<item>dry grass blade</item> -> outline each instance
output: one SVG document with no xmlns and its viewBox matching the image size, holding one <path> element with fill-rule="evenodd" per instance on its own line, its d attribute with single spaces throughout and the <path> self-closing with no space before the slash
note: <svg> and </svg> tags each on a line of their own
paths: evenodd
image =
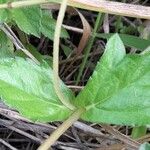
<svg viewBox="0 0 150 150">
<path fill-rule="evenodd" d="M 89 24 L 83 15 L 76 9 L 71 9 L 75 12 L 73 13 L 78 13 L 81 19 L 83 26 L 83 34 L 78 46 L 77 50 L 76 51 L 76 55 L 71 63 L 66 69 L 64 72 L 64 74 L 69 70 L 76 60 L 77 57 L 81 54 L 85 47 L 86 46 L 91 34 L 91 28 Z"/>
<path fill-rule="evenodd" d="M 73 60 L 70 64 L 65 70 L 63 74 L 65 74 L 72 66 L 76 60 L 77 57 L 81 54 L 85 47 L 86 46 L 91 34 L 91 28 L 89 24 L 83 15 L 76 9 L 71 8 L 67 10 L 74 13 L 74 14 L 78 14 L 82 22 L 83 26 L 83 33 L 80 41 L 78 46 L 76 50 L 76 55 Z"/>
<path fill-rule="evenodd" d="M 83 29 L 78 28 L 70 26 L 64 25 L 65 24 L 61 25 L 66 29 L 72 31 L 79 33 L 83 34 L 81 33 L 83 33 Z"/>
<path fill-rule="evenodd" d="M 90 37 L 91 33 L 91 28 L 88 22 L 82 14 L 76 9 L 69 7 L 68 6 L 67 12 L 70 12 L 74 14 L 78 14 L 82 22 L 83 28 L 83 30 L 79 29 L 81 30 L 78 30 L 78 31 L 83 33 L 82 37 L 79 43 L 77 50 L 77 54 L 80 54 L 82 52 L 86 45 Z M 50 9 L 58 10 L 60 7 L 60 5 L 56 4 L 47 4 L 49 5 L 44 5 L 40 7 L 43 9 L 48 9 L 52 10 Z M 73 27 L 70 26 L 69 29 L 71 30 Z M 66 25 L 63 26 L 66 27 Z M 76 29 L 78 29 L 77 27 Z"/>
<path fill-rule="evenodd" d="M 8 143 L 2 139 L 0 139 L 0 143 L 4 145 L 11 150 L 18 150 L 16 148 L 12 146 Z"/>
<path fill-rule="evenodd" d="M 85 9 L 90 10 L 112 14 L 124 16 L 135 17 L 137 18 L 150 19 L 150 7 L 140 6 L 141 5 L 125 4 L 120 2 L 116 2 L 95 0 L 70 0 L 68 3 L 69 6 L 71 6 Z M 55 0 L 36 0 L 32 1 L 20 1 L 12 2 L 8 3 L 0 4 L 0 9 L 7 8 L 15 8 L 29 6 L 40 4 L 44 4 L 52 2 L 59 3 L 63 2 L 62 1 L 62 0 L 57 1 Z"/>
<path fill-rule="evenodd" d="M 97 136 L 97 135 L 101 137 L 105 137 L 103 136 L 108 137 L 106 136 L 100 131 L 99 130 L 92 127 L 88 125 L 78 121 L 74 123 L 73 126 L 79 129 L 84 131 L 85 133 L 89 133 L 94 135 Z"/>
<path fill-rule="evenodd" d="M 83 34 L 81 39 L 79 45 L 78 44 L 77 54 L 80 54 L 83 50 L 87 44 L 88 41 L 91 34 L 91 28 L 89 24 L 83 15 L 77 10 L 76 10 L 80 17 L 83 25 Z"/>
<path fill-rule="evenodd" d="M 150 7 L 141 6 L 139 5 L 127 4 L 119 2 L 114 2 L 108 1 L 110 2 L 103 0 L 71 0 L 70 3 L 71 6 L 73 6 L 85 9 L 92 10 L 94 11 L 107 13 L 112 14 L 124 16 L 135 17 L 139 18 L 150 19 Z"/>
<path fill-rule="evenodd" d="M 119 131 L 108 125 L 101 125 L 103 124 L 99 125 L 102 127 L 108 132 L 113 135 L 120 140 L 129 146 L 134 149 L 138 149 L 140 145 L 140 143 L 134 140 L 133 140 L 127 136 L 119 132 Z"/>
<path fill-rule="evenodd" d="M 148 134 L 146 135 L 141 137 L 137 139 L 137 141 L 142 143 L 146 142 L 150 142 L 150 134 Z"/>
<path fill-rule="evenodd" d="M 71 9 L 75 12 L 73 13 L 78 13 L 81 19 L 83 26 L 83 32 L 82 37 L 79 43 L 78 47 L 76 51 L 76 55 L 73 60 L 70 64 L 66 69 L 64 73 L 64 74 L 69 70 L 76 60 L 76 59 L 82 52 L 85 47 L 86 46 L 91 34 L 91 28 L 89 24 L 83 15 L 76 9 Z"/>
<path fill-rule="evenodd" d="M 150 19 L 150 7 L 143 6 L 131 4 L 125 4 L 125 3 L 109 1 L 110 2 L 103 0 L 70 0 L 68 4 L 70 6 L 71 6 L 88 10 L 90 10 L 98 12 L 103 12 L 105 13 L 118 15 L 131 17 L 147 19 Z M 59 2 L 58 2 L 56 3 L 61 3 Z"/>
<path fill-rule="evenodd" d="M 13 131 L 14 131 L 30 139 L 37 142 L 38 143 L 42 143 L 42 140 L 28 133 L 17 128 L 12 125 L 8 125 L 6 121 L 5 123 L 4 119 L 3 122 L 1 119 L 1 125 L 2 125 Z"/>
<path fill-rule="evenodd" d="M 97 150 L 125 150 L 124 147 L 125 149 L 125 145 L 121 144 L 113 144 L 115 145 L 111 145 L 109 146 L 96 149 Z"/>
</svg>

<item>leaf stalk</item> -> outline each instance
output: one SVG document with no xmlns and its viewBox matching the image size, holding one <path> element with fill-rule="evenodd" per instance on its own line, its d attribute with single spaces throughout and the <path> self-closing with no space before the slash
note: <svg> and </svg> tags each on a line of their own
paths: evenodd
<svg viewBox="0 0 150 150">
<path fill-rule="evenodd" d="M 67 1 L 69 0 L 63 0 L 63 1 L 60 8 L 57 21 L 55 31 L 54 37 L 53 54 L 53 64 L 54 80 L 54 88 L 56 93 L 58 97 L 62 103 L 64 105 L 68 108 L 72 110 L 76 109 L 75 108 L 75 106 L 71 104 L 68 98 L 64 96 L 64 95 L 61 90 L 60 86 L 59 71 L 59 46 L 60 40 L 61 28 L 64 16 L 65 16 L 66 6 L 67 8 Z"/>
<path fill-rule="evenodd" d="M 83 108 L 84 109 L 80 108 L 82 109 L 78 109 L 64 122 L 51 134 L 49 138 L 45 140 L 45 142 L 36 150 L 48 150 L 55 142 L 71 125 L 79 119 L 81 115 L 85 112 L 85 109 Z"/>
</svg>

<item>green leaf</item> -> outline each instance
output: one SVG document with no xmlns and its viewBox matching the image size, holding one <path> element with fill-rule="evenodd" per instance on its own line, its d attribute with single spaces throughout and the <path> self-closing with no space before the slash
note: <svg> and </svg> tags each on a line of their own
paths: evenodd
<svg viewBox="0 0 150 150">
<path fill-rule="evenodd" d="M 47 62 L 47 63 L 51 68 L 53 63 L 53 58 L 51 56 L 47 55 L 41 55 L 38 51 L 34 46 L 30 44 L 26 44 L 26 49 L 37 59 L 40 63 Z M 28 56 L 22 51 L 19 50 L 15 51 L 15 56 L 21 57 L 24 58 L 28 58 Z"/>
<path fill-rule="evenodd" d="M 131 135 L 132 139 L 137 139 L 145 135 L 146 135 L 147 129 L 147 127 L 143 126 L 135 126 L 132 130 L 132 131 Z"/>
<path fill-rule="evenodd" d="M 6 57 L 10 57 L 14 56 L 14 50 L 13 43 L 9 40 L 11 39 L 8 39 L 6 35 L 2 32 L 0 30 L 0 58 Z"/>
<path fill-rule="evenodd" d="M 42 55 L 43 60 L 46 62 L 47 62 L 47 64 L 51 67 L 53 67 L 53 58 L 51 56 L 47 55 Z"/>
<path fill-rule="evenodd" d="M 0 9 L 0 22 L 4 22 L 8 20 L 9 18 L 9 14 L 8 10 Z"/>
<path fill-rule="evenodd" d="M 39 51 L 38 53 L 38 51 L 34 46 L 30 44 L 26 44 L 26 48 L 37 60 L 41 63 L 43 63 L 44 59 L 43 60 L 43 56 L 42 53 L 41 55 Z"/>
<path fill-rule="evenodd" d="M 104 123 L 122 124 L 131 125 L 146 125 L 150 123 L 150 68 L 149 70 L 150 62 L 150 53 L 146 53 L 142 55 L 128 55 L 124 56 L 124 48 L 121 49 L 122 45 L 122 41 L 117 39 L 120 38 L 116 35 L 109 39 L 107 46 L 106 51 L 102 57 L 100 62 L 97 66 L 95 71 L 82 92 L 78 96 L 75 102 L 76 106 L 81 107 L 86 107 L 87 111 L 82 117 L 84 120 L 93 122 Z M 118 52 L 118 56 L 117 53 L 118 50 L 121 50 L 122 52 Z M 115 41 L 118 45 L 114 43 Z M 112 51 L 114 52 L 112 56 Z"/>
<path fill-rule="evenodd" d="M 10 13 L 9 15 L 9 10 L 5 9 L 0 9 L 0 22 L 4 22 L 9 19 L 10 15 L 9 17 Z M 6 3 L 6 0 L 0 0 L 0 4 Z"/>
<path fill-rule="evenodd" d="M 42 34 L 49 38 L 49 39 L 53 40 L 56 23 L 56 22 L 47 11 L 43 11 L 39 6 L 32 6 L 28 7 L 22 8 L 17 8 L 9 10 L 5 9 L 0 10 L 0 22 L 9 22 L 14 21 L 20 29 L 21 30 L 27 34 L 29 34 L 33 35 L 37 37 L 40 37 L 41 35 Z M 61 37 L 66 38 L 70 37 L 69 36 L 67 32 L 64 28 L 62 28 Z M 0 0 L 0 3 L 4 3 L 9 2 L 9 0 Z"/>
<path fill-rule="evenodd" d="M 150 144 L 146 143 L 145 143 L 141 145 L 139 149 L 140 150 L 150 150 Z"/>
<path fill-rule="evenodd" d="M 145 50 L 149 45 L 150 47 L 150 40 L 143 39 L 135 36 L 124 34 L 119 34 L 120 37 L 124 44 L 124 45 L 135 48 L 142 51 Z M 113 34 L 112 33 L 108 34 L 103 34 L 103 33 L 101 34 L 96 34 L 96 37 L 99 38 L 109 39 Z"/>
<path fill-rule="evenodd" d="M 55 28 L 56 26 L 56 21 L 52 18 L 51 18 L 49 14 L 44 13 L 42 17 L 41 24 L 41 29 L 40 29 L 42 34 L 51 39 L 52 40 L 53 40 Z M 61 37 L 68 38 L 69 36 L 65 29 L 63 28 L 62 27 L 61 36 Z"/>
<path fill-rule="evenodd" d="M 35 63 L 28 59 L 26 60 L 22 58 L 17 57 L 15 58 L 9 58 L 0 59 L 0 96 L 5 103 L 19 111 L 22 115 L 35 121 L 47 122 L 52 121 L 58 121 L 66 119 L 72 113 L 69 109 L 62 105 L 57 96 L 55 93 L 53 86 L 53 72 L 49 66 L 45 63 L 41 65 L 40 66 L 35 64 Z M 61 88 L 66 97 L 67 97 L 71 100 L 74 100 L 74 96 L 68 88 L 61 82 Z"/>
<path fill-rule="evenodd" d="M 63 44 L 61 44 L 61 49 L 62 47 L 64 54 L 65 52 L 66 57 L 67 57 L 71 54 L 72 50 L 70 47 Z"/>
<path fill-rule="evenodd" d="M 117 35 L 119 34 L 115 34 L 108 42 L 106 46 L 106 49 L 103 55 L 103 57 L 101 61 L 102 64 L 109 68 L 111 68 L 119 63 L 124 57 L 126 55 L 125 48 L 119 36 Z"/>
<path fill-rule="evenodd" d="M 38 7 L 32 7 L 30 8 L 18 8 L 11 10 L 12 16 L 13 19 L 21 30 L 28 34 L 31 34 L 37 37 L 40 37 L 40 32 L 39 27 L 41 26 L 41 22 L 42 14 L 41 9 Z"/>
</svg>

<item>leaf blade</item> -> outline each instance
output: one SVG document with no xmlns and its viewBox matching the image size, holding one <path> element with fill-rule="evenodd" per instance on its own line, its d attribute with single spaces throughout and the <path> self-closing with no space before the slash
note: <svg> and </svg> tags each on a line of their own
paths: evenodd
<svg viewBox="0 0 150 150">
<path fill-rule="evenodd" d="M 13 57 L 14 55 L 14 49 L 13 44 L 3 32 L 0 32 L 0 58 L 7 57 Z"/>
<path fill-rule="evenodd" d="M 42 14 L 41 9 L 38 7 L 32 7 L 30 8 L 18 8 L 11 10 L 12 15 L 13 19 L 21 30 L 28 34 L 31 34 L 37 37 L 40 37 L 40 33 L 39 28 L 41 26 L 41 22 Z"/>
<path fill-rule="evenodd" d="M 44 64 L 44 66 L 39 66 L 35 64 L 31 61 L 29 60 L 25 61 L 24 59 L 16 57 L 17 58 L 5 59 L 1 59 L 0 62 L 0 95 L 8 105 L 13 107 L 17 109 L 22 114 L 31 119 L 35 121 L 39 121 L 43 122 L 63 120 L 67 118 L 70 115 L 71 111 L 66 108 L 66 107 L 62 105 L 54 91 L 53 86 L 53 75 L 52 71 L 48 65 Z M 69 99 L 74 99 L 74 97 L 70 90 L 65 87 L 63 83 L 61 83 L 61 87 L 65 95 L 69 97 Z"/>
<path fill-rule="evenodd" d="M 54 34 L 56 21 L 52 18 L 51 14 L 47 11 L 42 10 L 39 6 L 32 6 L 28 7 L 22 8 L 17 8 L 10 10 L 4 9 L 0 10 L 0 20 L 3 24 L 3 22 L 9 22 L 7 23 L 14 21 L 15 24 L 19 27 L 21 31 L 25 32 L 26 34 L 33 35 L 37 37 L 40 37 L 41 35 L 42 34 L 52 40 L 53 40 L 53 36 Z M 64 28 L 62 28 L 61 35 L 62 38 L 69 38 L 69 34 L 67 32 Z M 0 0 L 0 3 L 5 3 L 9 2 L 9 0 Z"/>
<path fill-rule="evenodd" d="M 150 47 L 150 41 L 145 39 L 140 38 L 135 36 L 124 34 L 119 34 L 120 37 L 124 44 L 124 45 L 135 48 L 142 51 L 145 50 L 149 45 Z M 99 38 L 109 39 L 113 34 L 113 33 L 106 34 L 100 33 L 102 34 L 96 34 L 96 37 Z"/>
<path fill-rule="evenodd" d="M 103 56 L 100 61 L 101 62 L 98 62 L 96 69 L 93 74 L 83 91 L 81 92 L 77 98 L 77 101 L 84 107 L 92 103 L 92 99 L 95 99 L 95 97 L 99 90 L 100 89 L 107 84 L 107 82 L 97 88 L 97 84 L 96 86 L 95 83 L 98 83 L 103 81 L 105 76 L 103 76 L 103 73 L 107 74 L 107 76 L 111 77 L 110 70 L 111 68 L 122 60 L 125 55 L 125 50 L 123 46 L 122 42 L 120 43 L 122 48 L 123 48 L 122 53 L 119 55 L 116 54 L 118 53 L 113 53 L 113 51 L 112 46 L 109 46 L 108 44 L 112 44 L 110 43 L 115 42 L 114 46 L 116 46 L 118 52 L 119 50 L 120 52 L 120 45 L 116 44 L 118 43 L 117 41 L 119 37 L 117 36 L 119 35 L 114 35 L 107 45 L 107 46 L 106 51 L 105 51 Z M 114 59 L 109 57 L 115 54 L 114 56 L 119 56 L 115 61 L 113 60 Z M 80 97 L 84 99 L 84 101 L 82 101 L 81 102 Z M 91 96 L 87 96 L 87 93 L 90 95 Z M 96 77 L 99 75 L 99 78 Z M 94 80 L 91 78 L 95 78 Z M 110 56 L 107 55 L 111 54 L 110 55 Z M 101 79 L 100 80 L 100 81 L 97 80 Z M 91 90 L 92 92 L 92 93 L 90 92 Z M 94 97 L 92 96 L 93 94 L 94 96 Z M 87 89 L 87 92 L 86 91 Z"/>
<path fill-rule="evenodd" d="M 117 64 L 112 67 L 108 67 L 105 62 L 105 54 L 102 58 L 101 64 L 97 64 L 96 70 L 84 90 L 79 95 L 76 100 L 76 105 L 80 105 L 80 107 L 86 106 L 87 111 L 82 117 L 85 121 L 98 122 L 118 124 L 135 125 L 146 125 L 150 123 L 149 116 L 150 111 L 149 107 L 150 103 L 149 104 L 150 92 L 149 93 L 150 85 L 150 73 L 149 69 L 150 61 L 150 53 L 146 53 L 142 55 L 128 55 L 124 56 L 122 60 Z"/>
<path fill-rule="evenodd" d="M 141 144 L 141 145 L 139 149 L 140 150 L 149 150 L 150 148 L 150 144 L 148 143 L 145 143 Z"/>
</svg>

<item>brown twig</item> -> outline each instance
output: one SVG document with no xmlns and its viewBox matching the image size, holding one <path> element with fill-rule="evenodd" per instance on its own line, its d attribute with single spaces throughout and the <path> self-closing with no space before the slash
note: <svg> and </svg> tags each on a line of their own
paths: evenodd
<svg viewBox="0 0 150 150">
<path fill-rule="evenodd" d="M 3 120 L 1 120 L 1 125 L 2 125 L 13 131 L 14 131 L 30 139 L 33 139 L 31 140 L 38 142 L 36 143 L 41 143 L 42 141 L 42 140 L 32 135 L 30 135 L 30 134 L 19 129 L 14 127 L 15 126 L 9 125 Z"/>
<path fill-rule="evenodd" d="M 0 139 L 0 143 L 1 143 L 7 147 L 11 150 L 18 150 L 16 148 L 12 146 L 8 143 L 2 139 Z"/>
<path fill-rule="evenodd" d="M 111 134 L 112 134 L 117 138 L 126 144 L 134 149 L 138 149 L 140 145 L 140 143 L 135 140 L 133 140 L 127 136 L 119 132 L 119 131 L 108 125 L 104 125 L 100 124 L 100 126 L 104 128 L 105 130 Z"/>
</svg>

